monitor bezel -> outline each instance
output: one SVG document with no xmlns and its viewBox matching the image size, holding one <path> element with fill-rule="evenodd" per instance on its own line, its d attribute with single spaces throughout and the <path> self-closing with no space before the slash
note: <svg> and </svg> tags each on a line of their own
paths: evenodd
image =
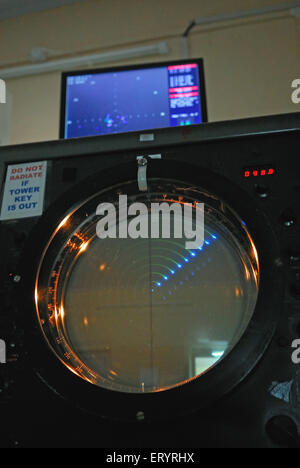
<svg viewBox="0 0 300 468">
<path fill-rule="evenodd" d="M 198 67 L 200 87 L 200 100 L 202 116 L 202 123 L 207 123 L 208 120 L 206 89 L 204 67 L 204 62 L 203 58 L 188 58 L 190 59 L 176 60 L 172 60 L 160 62 L 150 62 L 139 64 L 111 67 L 74 70 L 61 73 L 61 88 L 60 111 L 59 136 L 60 139 L 75 139 L 81 137 L 69 138 L 65 138 L 66 101 L 67 87 L 67 78 L 73 76 L 78 76 L 90 74 L 100 74 L 118 72 L 142 69 L 158 68 L 160 67 L 178 65 L 182 64 L 183 65 L 191 63 L 196 63 Z M 132 132 L 119 132 L 115 134 L 130 133 L 134 133 Z M 160 126 L 152 129 L 157 130 Z M 98 136 L 106 136 L 104 135 L 95 135 Z M 85 136 L 80 138 L 86 138 Z"/>
</svg>

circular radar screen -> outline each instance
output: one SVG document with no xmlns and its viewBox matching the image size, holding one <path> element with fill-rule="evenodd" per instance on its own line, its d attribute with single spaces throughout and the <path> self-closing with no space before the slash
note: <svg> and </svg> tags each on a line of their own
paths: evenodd
<svg viewBox="0 0 300 468">
<path fill-rule="evenodd" d="M 36 284 L 36 308 L 44 335 L 54 353 L 73 373 L 97 386 L 121 392 L 145 393 L 161 391 L 184 384 L 206 372 L 223 360 L 241 338 L 253 315 L 257 300 L 259 283 L 259 267 L 256 249 L 246 226 L 231 209 L 215 196 L 199 189 L 197 198 L 184 183 L 152 181 L 150 191 L 145 194 L 135 193 L 136 187 L 133 183 L 97 194 L 71 211 L 58 226 L 50 239 L 40 264 Z M 193 248 L 187 248 L 187 238 L 184 227 L 185 222 L 196 229 L 196 207 L 198 203 L 204 203 L 204 242 Z M 104 218 L 95 213 L 100 203 L 111 203 L 116 213 L 111 219 L 110 229 L 99 239 L 99 221 Z M 128 207 L 134 203 L 142 203 L 146 208 L 138 212 L 139 216 L 124 217 L 124 205 L 120 217 L 119 193 L 127 194 Z M 168 220 L 157 212 L 157 205 L 166 203 L 170 208 Z M 187 204 L 191 208 L 184 218 L 184 208 Z M 181 223 L 182 229 L 181 238 L 177 230 Z M 132 232 L 133 222 L 136 235 L 129 237 Z"/>
</svg>

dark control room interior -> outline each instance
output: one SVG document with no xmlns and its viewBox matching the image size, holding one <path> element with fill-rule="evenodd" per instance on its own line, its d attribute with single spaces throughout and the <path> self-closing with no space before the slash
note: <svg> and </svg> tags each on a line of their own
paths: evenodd
<svg viewBox="0 0 300 468">
<path fill-rule="evenodd" d="M 52 0 L 38 1 L 0 0 L 0 448 L 99 448 L 102 464 L 123 463 L 132 466 L 160 463 L 201 463 L 204 448 L 300 448 L 300 61 L 300 3 L 283 0 L 235 0 L 213 2 L 190 0 L 183 5 L 180 0 Z"/>
</svg>

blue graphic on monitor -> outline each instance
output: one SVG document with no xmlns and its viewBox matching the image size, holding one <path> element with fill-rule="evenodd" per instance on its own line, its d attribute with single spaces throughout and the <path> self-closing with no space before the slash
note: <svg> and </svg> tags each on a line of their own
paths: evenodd
<svg viewBox="0 0 300 468">
<path fill-rule="evenodd" d="M 203 122 L 198 64 L 194 63 L 109 72 L 67 76 L 66 88 L 65 138 L 71 138 L 119 133 L 168 127 L 198 124 Z"/>
</svg>

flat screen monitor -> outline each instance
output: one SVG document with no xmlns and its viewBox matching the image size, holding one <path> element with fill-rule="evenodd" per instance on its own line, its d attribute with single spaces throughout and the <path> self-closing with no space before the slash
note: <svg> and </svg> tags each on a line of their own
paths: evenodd
<svg viewBox="0 0 300 468">
<path fill-rule="evenodd" d="M 68 139 L 82 137 L 103 135 L 162 128 L 192 125 L 207 122 L 207 114 L 203 62 L 201 58 L 188 60 L 121 67 L 115 68 L 67 72 L 62 74 L 60 138 Z"/>
</svg>

